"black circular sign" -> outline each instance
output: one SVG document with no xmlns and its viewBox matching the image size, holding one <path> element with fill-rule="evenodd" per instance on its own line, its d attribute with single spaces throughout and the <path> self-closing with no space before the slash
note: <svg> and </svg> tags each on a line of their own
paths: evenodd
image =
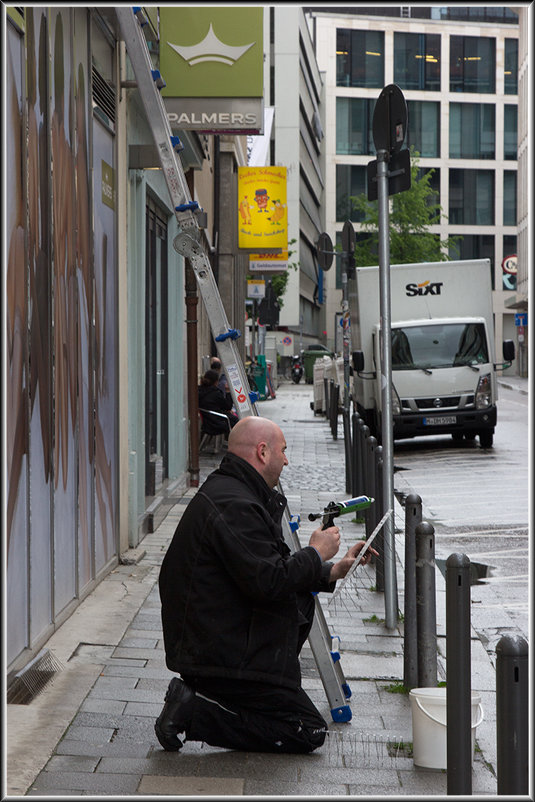
<svg viewBox="0 0 535 802">
<path fill-rule="evenodd" d="M 383 88 L 374 108 L 372 127 L 374 143 L 377 151 L 384 150 L 394 153 L 400 150 L 406 137 L 407 125 L 407 105 L 401 89 L 396 84 L 390 84 Z"/>
<path fill-rule="evenodd" d="M 325 233 L 320 234 L 317 245 L 318 262 L 321 268 L 326 271 L 331 267 L 333 260 L 333 244 L 329 234 Z"/>
</svg>

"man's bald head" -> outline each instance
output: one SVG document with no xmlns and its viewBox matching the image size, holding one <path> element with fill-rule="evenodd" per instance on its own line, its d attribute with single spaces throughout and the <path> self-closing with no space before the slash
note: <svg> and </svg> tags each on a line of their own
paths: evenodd
<svg viewBox="0 0 535 802">
<path fill-rule="evenodd" d="M 289 463 L 285 455 L 286 444 L 284 436 L 279 426 L 268 419 L 256 416 L 248 416 L 243 418 L 233 427 L 228 439 L 228 452 L 235 454 L 245 460 L 261 474 L 269 486 L 273 488 L 278 482 L 282 468 Z"/>
</svg>

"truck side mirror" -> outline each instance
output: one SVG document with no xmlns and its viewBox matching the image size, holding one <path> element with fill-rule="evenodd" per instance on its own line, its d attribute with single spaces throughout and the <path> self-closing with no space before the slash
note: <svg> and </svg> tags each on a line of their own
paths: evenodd
<svg viewBox="0 0 535 802">
<path fill-rule="evenodd" d="M 515 358 L 515 345 L 513 340 L 505 340 L 503 343 L 503 357 L 504 361 L 508 362 L 512 362 Z"/>
<path fill-rule="evenodd" d="M 364 370 L 364 355 L 362 351 L 354 351 L 352 354 L 352 358 L 353 368 L 357 373 Z"/>
</svg>

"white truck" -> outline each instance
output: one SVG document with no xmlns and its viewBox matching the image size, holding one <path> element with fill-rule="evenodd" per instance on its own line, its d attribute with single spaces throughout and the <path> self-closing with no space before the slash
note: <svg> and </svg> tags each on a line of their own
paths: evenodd
<svg viewBox="0 0 535 802">
<path fill-rule="evenodd" d="M 395 265 L 390 266 L 393 439 L 397 440 L 425 435 L 450 434 L 456 440 L 479 438 L 481 448 L 491 448 L 497 417 L 497 368 L 509 367 L 514 357 L 514 344 L 510 339 L 503 343 L 503 363 L 495 363 L 490 259 Z M 357 411 L 380 442 L 382 426 L 380 292 L 379 267 L 356 267 L 354 278 L 348 280 L 348 294 L 351 322 L 353 361 L 352 395 Z"/>
</svg>

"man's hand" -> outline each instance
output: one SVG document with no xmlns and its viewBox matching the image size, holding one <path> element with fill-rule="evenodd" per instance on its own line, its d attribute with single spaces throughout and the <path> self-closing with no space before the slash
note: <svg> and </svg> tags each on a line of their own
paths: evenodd
<svg viewBox="0 0 535 802">
<path fill-rule="evenodd" d="M 346 575 L 358 557 L 358 555 L 365 544 L 365 541 L 359 541 L 351 547 L 344 556 L 343 558 L 333 565 L 330 573 L 329 580 L 333 582 L 346 576 Z M 378 556 L 378 552 L 370 546 L 360 562 L 360 564 L 364 565 L 370 562 L 372 554 Z"/>
<path fill-rule="evenodd" d="M 328 560 L 337 553 L 340 545 L 340 532 L 338 526 L 333 526 L 323 530 L 320 528 L 316 529 L 312 534 L 309 541 L 309 545 L 315 548 L 319 553 L 324 562 Z"/>
</svg>

